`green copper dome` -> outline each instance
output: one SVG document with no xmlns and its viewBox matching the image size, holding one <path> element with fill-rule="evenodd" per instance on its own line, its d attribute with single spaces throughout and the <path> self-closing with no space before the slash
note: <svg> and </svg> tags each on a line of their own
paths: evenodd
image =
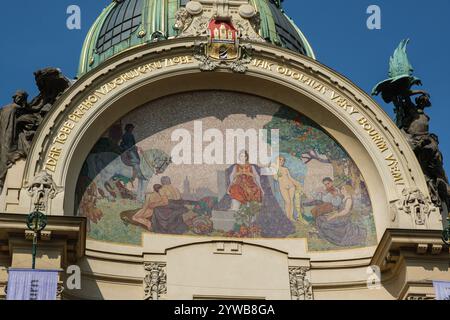
<svg viewBox="0 0 450 320">
<path fill-rule="evenodd" d="M 175 23 L 175 15 L 179 8 L 184 6 L 189 0 L 114 0 L 109 6 L 104 9 L 89 31 L 82 49 L 78 75 L 81 76 L 111 57 L 130 48 L 152 42 L 156 39 L 160 40 L 174 37 L 178 34 L 173 27 Z M 284 12 L 281 6 L 282 0 L 250 0 L 260 14 L 261 22 L 260 35 L 269 42 L 315 59 L 314 53 L 306 38 L 295 24 Z"/>
</svg>

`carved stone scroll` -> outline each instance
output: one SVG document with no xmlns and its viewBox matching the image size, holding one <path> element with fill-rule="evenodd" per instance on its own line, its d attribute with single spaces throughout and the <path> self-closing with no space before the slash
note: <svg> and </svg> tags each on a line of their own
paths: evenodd
<svg viewBox="0 0 450 320">
<path fill-rule="evenodd" d="M 308 267 L 289 267 L 289 274 L 291 294 L 291 300 L 313 300 L 312 287 L 307 274 L 311 268 Z"/>
<path fill-rule="evenodd" d="M 159 300 L 161 296 L 167 293 L 167 282 L 166 267 L 166 263 L 160 262 L 149 262 L 144 264 L 144 268 L 146 272 L 144 279 L 144 300 Z"/>
</svg>

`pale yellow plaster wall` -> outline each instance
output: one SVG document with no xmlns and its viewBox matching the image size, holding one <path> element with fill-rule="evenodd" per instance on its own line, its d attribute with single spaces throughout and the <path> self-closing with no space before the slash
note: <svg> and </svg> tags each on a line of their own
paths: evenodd
<svg viewBox="0 0 450 320">
<path fill-rule="evenodd" d="M 290 291 L 287 254 L 281 252 L 246 244 L 242 245 L 239 253 L 217 253 L 217 243 L 207 243 L 199 245 L 185 246 L 169 250 L 167 254 L 168 291 L 167 299 L 192 299 L 197 296 L 204 297 L 236 297 L 247 298 L 251 297 L 271 300 L 290 299 Z"/>
</svg>

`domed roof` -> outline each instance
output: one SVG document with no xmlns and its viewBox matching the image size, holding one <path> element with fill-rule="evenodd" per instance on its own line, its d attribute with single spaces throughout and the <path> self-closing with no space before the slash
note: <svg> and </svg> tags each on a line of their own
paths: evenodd
<svg viewBox="0 0 450 320">
<path fill-rule="evenodd" d="M 156 39 L 168 39 L 177 36 L 177 32 L 174 28 L 176 12 L 190 0 L 113 0 L 111 4 L 103 10 L 89 31 L 82 49 L 78 75 L 81 76 L 111 57 L 129 48 L 147 43 L 151 43 Z M 260 14 L 261 20 L 260 34 L 265 40 L 274 44 L 297 52 L 315 59 L 314 53 L 306 38 L 295 24 L 284 12 L 281 6 L 282 0 L 249 0 Z"/>
</svg>

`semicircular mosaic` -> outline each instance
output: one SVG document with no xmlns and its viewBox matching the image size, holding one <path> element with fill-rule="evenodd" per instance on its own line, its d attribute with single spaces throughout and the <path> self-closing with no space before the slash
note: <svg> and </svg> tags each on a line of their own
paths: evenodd
<svg viewBox="0 0 450 320">
<path fill-rule="evenodd" d="M 76 204 L 78 214 L 88 217 L 88 237 L 95 240 L 137 245 L 141 244 L 142 234 L 146 232 L 169 235 L 244 238 L 272 238 L 279 239 L 306 238 L 309 251 L 321 251 L 358 248 L 376 245 L 377 241 L 371 201 L 363 176 L 350 156 L 324 129 L 307 117 L 290 108 L 260 97 L 231 92 L 206 91 L 186 93 L 162 98 L 134 110 L 110 127 L 97 142 L 86 159 L 77 183 Z"/>
</svg>

